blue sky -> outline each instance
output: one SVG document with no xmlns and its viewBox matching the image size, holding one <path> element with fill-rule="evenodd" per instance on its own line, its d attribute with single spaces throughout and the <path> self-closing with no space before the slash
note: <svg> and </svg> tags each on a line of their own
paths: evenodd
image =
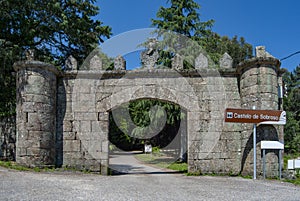
<svg viewBox="0 0 300 201">
<path fill-rule="evenodd" d="M 300 1 L 296 0 L 288 0 L 284 1 L 280 0 L 253 0 L 249 1 L 243 0 L 194 0 L 202 6 L 199 12 L 201 21 L 206 21 L 210 19 L 216 20 L 212 30 L 223 36 L 225 35 L 231 37 L 235 35 L 244 37 L 246 41 L 254 46 L 262 45 L 266 47 L 267 51 L 277 58 L 280 59 L 300 50 L 300 15 L 299 11 L 300 5 Z M 107 45 L 111 41 L 122 38 L 120 36 L 133 32 L 137 37 L 139 32 L 131 31 L 138 29 L 149 28 L 151 24 L 151 18 L 156 18 L 156 14 L 160 6 L 166 6 L 166 0 L 98 0 L 97 4 L 100 8 L 100 14 L 96 17 L 106 25 L 112 27 L 113 36 L 111 40 L 106 42 Z M 300 64 L 300 53 L 288 59 L 282 61 L 282 67 L 286 68 L 290 71 Z M 132 65 L 129 61 L 128 65 Z"/>
</svg>

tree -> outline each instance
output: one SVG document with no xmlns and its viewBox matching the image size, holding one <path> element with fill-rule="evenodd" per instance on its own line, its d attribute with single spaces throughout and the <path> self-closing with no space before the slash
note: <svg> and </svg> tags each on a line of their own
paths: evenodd
<svg viewBox="0 0 300 201">
<path fill-rule="evenodd" d="M 231 40 L 229 37 L 225 36 L 221 36 L 217 33 L 211 32 L 212 33 L 208 36 L 204 38 L 200 38 L 199 40 L 200 44 L 201 44 L 214 62 L 214 63 L 218 64 L 220 59 L 222 55 L 226 52 L 233 58 L 233 66 L 235 66 L 241 62 L 252 57 L 253 48 L 251 44 L 247 43 L 243 37 L 238 38 L 238 36 L 234 36 Z"/>
<path fill-rule="evenodd" d="M 283 75 L 283 79 L 285 84 L 286 91 L 284 99 L 284 108 L 287 112 L 287 123 L 284 128 L 285 137 L 285 144 L 286 152 L 291 153 L 299 153 L 300 151 L 300 66 L 297 66 L 293 72 L 288 72 L 288 71 Z"/>
<path fill-rule="evenodd" d="M 112 29 L 108 26 L 103 26 L 101 21 L 92 19 L 92 17 L 98 14 L 99 8 L 93 5 L 96 0 L 72 0 L 68 1 L 60 0 L 51 0 L 47 1 L 39 0 L 6 0 L 0 2 L 0 56 L 1 92 L 0 115 L 6 115 L 12 113 L 14 109 L 15 89 L 15 79 L 10 75 L 13 72 L 12 65 L 15 61 L 23 59 L 25 50 L 30 49 L 34 49 L 36 53 L 36 59 L 43 61 L 52 63 L 58 66 L 63 66 L 65 60 L 69 55 L 73 55 L 77 59 L 80 64 L 95 47 L 106 38 L 110 37 Z"/>
<path fill-rule="evenodd" d="M 300 65 L 293 70 L 293 72 L 289 72 L 287 71 L 283 76 L 283 78 L 286 90 L 286 94 L 284 102 L 284 106 L 286 110 L 293 112 L 293 115 L 297 121 L 300 121 Z"/>
<path fill-rule="evenodd" d="M 160 30 L 166 30 L 175 32 L 181 34 L 190 38 L 195 37 L 199 37 L 205 35 L 209 32 L 209 28 L 213 25 L 214 20 L 210 20 L 206 22 L 200 22 L 200 16 L 198 12 L 200 5 L 192 0 L 168 0 L 167 2 L 172 4 L 169 8 L 160 7 L 157 13 L 158 20 L 152 19 L 152 25 Z"/>
<path fill-rule="evenodd" d="M 158 47 L 161 49 L 160 54 L 161 57 L 157 63 L 171 68 L 171 59 L 175 55 L 173 51 L 185 49 L 185 51 L 178 52 L 188 59 L 187 55 L 196 54 L 192 57 L 195 58 L 199 55 L 199 46 L 203 48 L 202 52 L 206 52 L 211 59 L 213 63 L 218 64 L 222 55 L 226 52 L 232 56 L 234 61 L 234 65 L 235 65 L 244 60 L 252 57 L 252 45 L 246 43 L 244 38 L 242 36 L 240 39 L 236 36 L 231 39 L 225 36 L 223 37 L 211 30 L 214 20 L 209 20 L 205 22 L 201 22 L 198 11 L 201 6 L 192 0 L 168 0 L 167 2 L 171 4 L 169 8 L 160 7 L 157 13 L 157 19 L 152 19 L 152 25 L 158 29 L 157 33 L 159 37 L 163 36 L 163 40 Z M 174 34 L 171 38 L 167 31 L 175 32 L 196 42 L 197 42 L 198 48 L 194 48 L 195 44 L 186 44 L 187 40 L 182 40 L 183 37 L 174 38 Z M 166 46 L 171 46 L 168 51 L 164 50 Z M 191 66 L 185 63 L 185 68 L 190 68 Z M 191 61 L 187 62 L 191 64 Z"/>
<path fill-rule="evenodd" d="M 187 54 L 193 52 L 193 51 L 186 49 L 190 47 L 195 51 L 191 46 L 194 44 L 186 44 L 191 41 L 186 38 L 195 40 L 210 34 L 210 29 L 215 21 L 211 20 L 204 22 L 200 21 L 200 16 L 198 12 L 200 5 L 192 0 L 168 0 L 167 2 L 171 4 L 169 8 L 160 7 L 156 16 L 160 19 L 152 19 L 152 26 L 156 27 L 157 31 L 158 37 L 163 37 L 163 39 L 158 46 L 160 50 L 160 57 L 157 64 L 169 67 L 171 67 L 171 59 L 175 56 L 175 52 L 181 54 L 181 56 L 187 57 Z M 185 68 L 190 68 L 189 61 L 187 64 L 185 61 Z M 175 36 L 169 32 L 174 32 L 180 35 Z M 168 49 L 164 50 L 166 46 Z"/>
<path fill-rule="evenodd" d="M 47 57 L 51 59 L 50 62 L 54 59 L 60 65 L 68 55 L 73 55 L 77 60 L 81 61 L 94 49 L 99 42 L 103 42 L 103 37 L 110 37 L 111 33 L 110 27 L 106 26 L 102 26 L 102 22 L 90 18 L 98 14 L 98 7 L 94 6 L 94 0 L 72 0 L 68 1 L 58 0 L 45 1 L 37 0 L 29 0 L 25 2 L 21 0 L 8 0 L 0 2 L 1 10 L 1 21 L 0 25 L 1 31 L 2 47 L 13 46 L 17 46 L 22 49 L 32 48 L 38 51 L 37 55 L 41 59 Z"/>
<path fill-rule="evenodd" d="M 300 122 L 295 119 L 295 115 L 291 111 L 287 111 L 287 122 L 284 128 L 284 134 L 285 148 L 285 152 L 290 153 L 299 153 L 300 151 Z"/>
<path fill-rule="evenodd" d="M 118 147 L 124 150 L 129 150 L 142 148 L 142 144 L 146 141 L 148 141 L 154 146 L 162 148 L 170 144 L 177 134 L 178 133 L 181 121 L 186 117 L 179 105 L 174 104 L 158 100 L 150 99 L 142 99 L 138 100 L 135 100 L 114 109 L 110 115 L 110 131 L 109 140 Z M 130 117 L 126 117 L 125 112 L 129 112 Z M 161 131 L 157 129 L 161 127 Z M 125 118 L 131 118 L 129 120 Z"/>
</svg>

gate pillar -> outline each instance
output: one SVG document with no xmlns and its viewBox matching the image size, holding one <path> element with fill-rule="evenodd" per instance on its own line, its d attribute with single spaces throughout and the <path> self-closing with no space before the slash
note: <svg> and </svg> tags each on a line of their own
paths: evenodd
<svg viewBox="0 0 300 201">
<path fill-rule="evenodd" d="M 24 61 L 15 63 L 14 68 L 17 73 L 17 99 L 16 114 L 17 118 L 16 133 L 16 162 L 19 164 L 30 167 L 38 167 L 55 166 L 55 140 L 56 128 L 55 124 L 56 116 L 56 88 L 57 76 L 60 72 L 54 66 L 42 62 L 29 60 L 31 61 Z"/>
</svg>

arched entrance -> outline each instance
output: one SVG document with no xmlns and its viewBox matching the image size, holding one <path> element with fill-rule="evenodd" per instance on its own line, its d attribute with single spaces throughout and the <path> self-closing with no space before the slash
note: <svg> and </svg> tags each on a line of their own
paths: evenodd
<svg viewBox="0 0 300 201">
<path fill-rule="evenodd" d="M 174 150 L 173 153 L 178 152 L 172 157 L 173 163 L 178 159 L 181 151 L 181 157 L 185 157 L 183 152 L 187 152 L 184 150 L 188 150 L 188 143 L 189 133 L 196 133 L 197 131 L 192 132 L 192 129 L 195 129 L 194 122 L 197 118 L 200 119 L 200 116 L 195 115 L 194 112 L 199 113 L 198 97 L 192 93 L 187 94 L 186 91 L 175 91 L 172 85 L 173 79 L 169 79 L 168 82 L 161 82 L 157 79 L 147 78 L 140 81 L 144 83 L 136 86 L 132 86 L 125 88 L 123 83 L 131 82 L 127 80 L 122 82 L 114 87 L 114 93 L 107 97 L 97 102 L 99 110 L 106 111 L 104 113 L 108 116 L 107 118 L 114 116 L 113 114 L 119 106 L 132 102 L 136 100 L 149 100 L 168 103 L 175 106 L 184 111 L 185 120 L 183 123 L 179 123 L 184 131 L 185 138 L 184 140 L 186 145 L 184 148 L 177 144 L 177 150 Z M 160 145 L 169 151 L 176 146 L 176 142 L 181 140 L 181 135 L 173 135 L 173 138 L 168 142 L 163 145 L 161 143 Z M 131 120 L 130 114 L 128 112 L 128 107 L 123 111 L 116 112 L 115 116 L 122 115 L 127 117 L 124 118 Z M 160 126 L 157 126 L 153 129 L 159 129 L 159 131 L 154 131 L 152 138 L 146 137 L 153 142 L 159 138 L 153 137 L 160 133 Z M 135 128 L 130 131 L 130 133 L 136 134 L 139 129 Z M 189 116 L 194 118 L 190 118 L 191 128 L 189 126 L 188 120 Z M 109 136 L 109 128 L 106 135 L 104 132 L 103 135 Z M 188 103 L 189 100 L 195 100 L 195 101 Z M 189 86 L 181 86 L 185 89 Z M 110 147 L 108 141 L 108 149 Z M 118 148 L 124 149 L 124 147 L 120 147 Z M 122 125 L 117 126 L 122 128 Z M 134 125 L 136 123 L 130 122 Z M 107 165 L 109 166 L 109 161 Z M 105 108 L 102 106 L 106 106 Z"/>
<path fill-rule="evenodd" d="M 160 168 L 167 167 L 171 164 L 180 161 L 182 166 L 187 163 L 187 117 L 186 110 L 178 105 L 173 103 L 155 99 L 140 99 L 138 100 L 133 100 L 116 108 L 112 109 L 109 113 L 109 166 L 112 172 L 131 173 L 147 173 L 161 171 L 157 169 L 146 167 L 136 160 L 137 159 L 151 165 L 155 165 Z M 149 147 L 151 151 L 146 149 Z"/>
</svg>

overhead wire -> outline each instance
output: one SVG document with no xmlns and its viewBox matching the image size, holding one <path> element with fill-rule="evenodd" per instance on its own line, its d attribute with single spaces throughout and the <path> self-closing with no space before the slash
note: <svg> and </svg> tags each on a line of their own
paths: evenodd
<svg viewBox="0 0 300 201">
<path fill-rule="evenodd" d="M 298 51 L 296 52 L 291 54 L 279 60 L 282 61 L 291 57 L 295 55 L 300 53 L 300 51 Z"/>
</svg>

